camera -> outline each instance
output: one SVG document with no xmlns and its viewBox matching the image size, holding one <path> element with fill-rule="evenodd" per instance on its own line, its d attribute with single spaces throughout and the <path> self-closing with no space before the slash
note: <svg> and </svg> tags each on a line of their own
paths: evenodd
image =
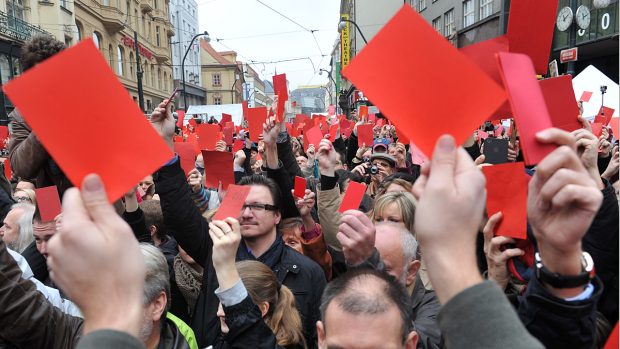
<svg viewBox="0 0 620 349">
<path fill-rule="evenodd" d="M 606 85 L 602 85 L 601 87 L 600 85 L 600 89 L 601 93 L 604 93 L 602 94 L 606 93 L 607 89 L 607 86 Z"/>
<path fill-rule="evenodd" d="M 370 165 L 366 170 L 366 174 L 374 175 L 378 173 L 379 171 L 378 167 L 375 165 Z"/>
</svg>

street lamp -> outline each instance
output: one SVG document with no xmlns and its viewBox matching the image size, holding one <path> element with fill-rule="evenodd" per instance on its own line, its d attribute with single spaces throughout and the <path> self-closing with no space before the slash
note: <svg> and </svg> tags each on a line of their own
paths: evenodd
<svg viewBox="0 0 620 349">
<path fill-rule="evenodd" d="M 182 67 L 182 76 L 183 92 L 184 108 L 186 113 L 188 109 L 187 103 L 186 90 L 185 73 L 184 66 L 185 60 L 196 38 L 200 36 L 205 36 L 205 40 L 209 43 L 211 39 L 207 31 L 205 31 L 202 33 L 196 34 L 192 39 L 186 51 L 182 60 L 181 69 Z"/>
<path fill-rule="evenodd" d="M 342 30 L 346 27 L 346 22 L 352 23 L 360 34 L 366 45 L 368 42 L 365 37 L 358 25 L 353 21 L 348 19 L 342 18 L 341 17 L 338 27 L 340 32 Z"/>
<path fill-rule="evenodd" d="M 336 82 L 335 81 L 332 76 L 331 72 L 321 68 L 319 71 L 319 75 L 322 75 L 323 72 L 327 73 L 328 76 L 332 82 L 334 87 L 334 90 L 336 90 Z M 331 91 L 329 91 L 330 97 L 330 105 L 332 102 L 332 96 L 333 98 Z M 336 103 L 334 100 L 334 105 L 336 105 Z M 337 91 L 336 91 L 336 95 L 337 95 Z"/>
</svg>

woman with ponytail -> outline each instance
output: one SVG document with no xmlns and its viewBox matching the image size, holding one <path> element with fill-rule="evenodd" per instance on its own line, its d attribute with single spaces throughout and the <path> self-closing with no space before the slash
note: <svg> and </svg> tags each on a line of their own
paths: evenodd
<svg viewBox="0 0 620 349">
<path fill-rule="evenodd" d="M 224 221 L 212 221 L 209 225 L 209 233 L 213 242 L 212 260 L 219 287 L 215 292 L 220 301 L 220 305 L 217 314 L 220 319 L 221 335 L 213 345 L 213 349 L 240 348 L 268 348 L 305 349 L 306 345 L 302 332 L 301 321 L 292 292 L 287 287 L 280 284 L 272 270 L 264 264 L 256 261 L 244 261 L 235 264 L 235 257 L 241 238 L 239 222 L 235 219 L 228 218 Z"/>
</svg>

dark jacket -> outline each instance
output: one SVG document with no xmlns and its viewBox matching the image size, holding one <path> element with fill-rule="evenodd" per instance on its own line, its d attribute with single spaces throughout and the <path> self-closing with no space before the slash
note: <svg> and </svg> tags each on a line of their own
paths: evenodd
<svg viewBox="0 0 620 349">
<path fill-rule="evenodd" d="M 602 293 L 602 285 L 597 276 L 591 281 L 595 288 L 593 294 L 589 299 L 581 301 L 568 301 L 555 297 L 544 287 L 536 277 L 532 277 L 525 293 L 520 299 L 518 313 L 521 320 L 529 332 L 547 348 L 592 348 L 596 331 L 596 305 Z"/>
<path fill-rule="evenodd" d="M 195 333 L 199 346 L 203 347 L 214 343 L 220 331 L 219 326 L 219 321 L 216 314 L 219 301 L 213 292 L 219 287 L 211 261 L 212 243 L 209 234 L 208 222 L 203 218 L 190 197 L 190 190 L 187 184 L 184 173 L 178 161 L 170 165 L 162 167 L 154 176 L 157 193 L 160 197 L 164 221 L 168 229 L 185 251 L 204 268 L 202 290 L 197 300 L 196 309 L 191 325 Z M 319 318 L 319 312 L 318 308 L 321 295 L 326 283 L 324 274 L 321 268 L 314 262 L 285 245 L 282 253 L 273 269 L 280 282 L 290 288 L 295 296 L 302 320 L 304 333 L 308 343 L 316 343 L 316 322 Z"/>
<path fill-rule="evenodd" d="M 10 113 L 12 131 L 9 149 L 9 159 L 14 175 L 20 178 L 34 181 L 36 188 L 56 185 L 58 189 L 59 195 L 62 199 L 65 190 L 74 185 L 72 184 L 47 152 L 30 128 L 23 119 L 16 108 Z"/>
<path fill-rule="evenodd" d="M 421 349 L 438 348 L 442 348 L 441 332 L 437 321 L 437 317 L 441 307 L 438 299 L 433 291 L 425 288 L 419 274 L 416 278 L 415 285 L 411 295 L 412 307 L 412 317 L 414 328 L 418 334 L 419 338 L 417 348 Z"/>
<path fill-rule="evenodd" d="M 77 345 L 77 349 L 144 349 L 145 347 L 137 338 L 125 332 L 103 329 L 105 330 L 99 330 L 92 332 L 85 336 Z"/>
<path fill-rule="evenodd" d="M 261 311 L 248 295 L 241 303 L 230 306 L 224 306 L 224 312 L 226 315 L 226 323 L 229 329 L 229 333 L 218 337 L 213 345 L 213 349 L 223 349 L 236 348 L 243 349 L 247 348 L 260 349 L 284 349 L 277 344 L 276 337 L 262 318 Z"/>
</svg>

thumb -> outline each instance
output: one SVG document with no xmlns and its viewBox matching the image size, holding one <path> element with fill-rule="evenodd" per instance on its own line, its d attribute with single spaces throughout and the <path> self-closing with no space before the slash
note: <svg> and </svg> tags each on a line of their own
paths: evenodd
<svg viewBox="0 0 620 349">
<path fill-rule="evenodd" d="M 100 177 L 95 174 L 89 174 L 83 179 L 81 194 L 84 205 L 88 214 L 97 225 L 110 223 L 110 218 L 115 216 L 116 212 L 109 202 L 105 189 Z"/>
<path fill-rule="evenodd" d="M 431 185 L 434 183 L 439 186 L 447 186 L 452 187 L 454 184 L 454 179 L 457 156 L 455 141 L 453 137 L 449 135 L 443 135 L 438 140 L 436 144 L 431 162 L 430 174 L 428 180 L 428 184 Z"/>
</svg>

